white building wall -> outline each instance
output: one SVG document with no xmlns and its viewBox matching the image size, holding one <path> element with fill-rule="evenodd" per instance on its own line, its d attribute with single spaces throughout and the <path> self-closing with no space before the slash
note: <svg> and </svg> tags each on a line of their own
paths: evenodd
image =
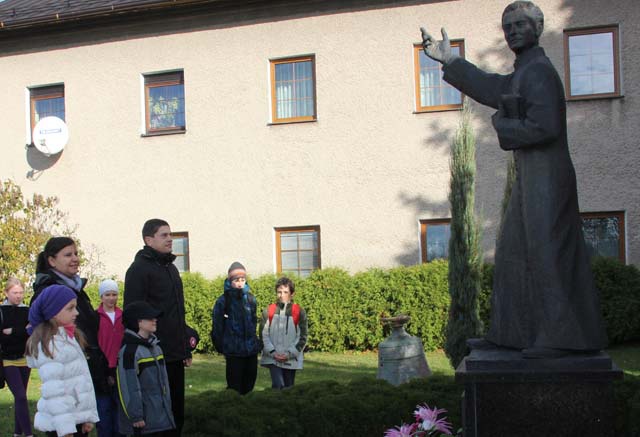
<svg viewBox="0 0 640 437">
<path fill-rule="evenodd" d="M 339 266 L 352 270 L 418 263 L 420 258 L 417 234 L 420 219 L 449 217 L 447 197 L 449 144 L 459 120 L 459 111 L 415 114 L 413 44 L 420 41 L 419 26 L 426 26 L 436 34 L 443 25 L 451 38 L 465 38 L 466 58 L 494 71 L 508 72 L 513 59 L 502 38 L 499 20 L 506 1 L 460 0 L 294 17 L 287 19 L 202 28 L 194 31 L 126 38 L 126 28 L 107 40 L 78 44 L 62 37 L 45 49 L 0 55 L 0 79 L 6 90 L 0 134 L 0 178 L 12 178 L 26 192 L 58 196 L 84 246 L 95 245 L 101 252 L 106 274 L 122 278 L 136 251 L 142 246 L 140 230 L 144 220 L 157 216 L 170 222 L 173 231 L 189 231 L 191 269 L 212 276 L 225 272 L 231 261 L 241 260 L 253 274 L 274 271 L 273 228 L 282 226 L 321 225 L 322 267 Z M 562 29 L 595 25 L 621 24 L 624 99 L 568 103 L 569 133 L 583 211 L 626 210 L 628 263 L 640 263 L 638 147 L 640 10 L 634 0 L 598 1 L 541 0 L 537 2 L 546 14 L 546 28 L 541 42 L 562 76 L 564 70 Z M 269 59 L 306 54 L 316 55 L 317 122 L 270 126 Z M 66 118 L 71 141 L 57 160 L 40 157 L 33 149 L 25 151 L 25 88 L 59 82 L 65 85 Z M 184 69 L 187 133 L 141 138 L 140 74 L 173 69 Z M 478 143 L 477 209 L 483 220 L 486 255 L 491 258 L 506 163 L 489 122 L 492 111 L 474 104 Z"/>
</svg>

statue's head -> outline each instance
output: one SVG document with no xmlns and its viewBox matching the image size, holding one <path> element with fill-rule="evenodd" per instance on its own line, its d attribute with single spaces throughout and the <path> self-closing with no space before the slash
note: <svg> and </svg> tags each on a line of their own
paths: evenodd
<svg viewBox="0 0 640 437">
<path fill-rule="evenodd" d="M 502 26 L 505 38 L 511 50 L 518 53 L 531 47 L 538 45 L 538 41 L 543 31 L 544 25 L 544 16 L 540 8 L 530 1 L 518 0 L 508 5 L 505 9 L 502 16 Z"/>
</svg>

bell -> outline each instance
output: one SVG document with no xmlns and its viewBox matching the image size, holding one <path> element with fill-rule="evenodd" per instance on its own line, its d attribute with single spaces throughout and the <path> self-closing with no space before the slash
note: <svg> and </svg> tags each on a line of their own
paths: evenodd
<svg viewBox="0 0 640 437">
<path fill-rule="evenodd" d="M 395 317 L 381 318 L 381 322 L 385 324 L 390 324 L 392 328 L 392 334 L 378 345 L 378 367 L 377 378 L 385 380 L 395 386 L 399 385 L 413 378 L 426 377 L 431 376 L 431 371 L 427 363 L 422 342 L 418 337 L 412 336 L 407 333 L 404 328 L 405 324 L 410 321 L 410 317 L 406 315 L 400 315 Z"/>
</svg>

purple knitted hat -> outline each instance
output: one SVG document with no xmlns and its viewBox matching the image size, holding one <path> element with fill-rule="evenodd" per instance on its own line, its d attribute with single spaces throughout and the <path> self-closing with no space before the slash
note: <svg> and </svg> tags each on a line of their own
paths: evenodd
<svg viewBox="0 0 640 437">
<path fill-rule="evenodd" d="M 51 319 L 61 311 L 69 301 L 77 298 L 76 293 L 67 286 L 57 284 L 46 287 L 37 297 L 30 307 L 28 319 L 32 329 L 34 329 L 43 322 Z"/>
</svg>

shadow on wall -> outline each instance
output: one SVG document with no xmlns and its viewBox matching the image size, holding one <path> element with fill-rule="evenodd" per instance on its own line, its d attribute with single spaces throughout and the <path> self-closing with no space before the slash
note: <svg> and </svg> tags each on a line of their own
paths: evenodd
<svg viewBox="0 0 640 437">
<path fill-rule="evenodd" d="M 497 229 L 507 170 L 507 153 L 499 148 L 498 141 L 491 122 L 491 116 L 494 110 L 469 99 L 472 112 L 472 121 L 476 138 L 476 184 L 475 203 L 476 215 L 482 227 L 482 247 L 488 262 L 493 256 Z M 495 32 L 496 36 L 487 49 L 466 54 L 466 59 L 489 72 L 507 74 L 513 71 L 514 55 L 508 48 L 502 35 L 501 16 L 497 15 L 495 19 Z M 540 43 L 553 63 L 564 83 L 564 73 L 563 28 L 570 28 L 574 25 L 577 0 L 563 0 L 557 8 L 568 12 L 566 22 L 558 29 L 544 31 Z M 399 192 L 398 197 L 404 207 L 412 210 L 416 221 L 423 218 L 450 218 L 450 205 L 447 198 L 431 198 L 427 195 L 416 195 L 405 192 Z M 441 121 L 443 113 L 437 112 L 425 117 L 426 134 L 422 141 L 424 153 L 448 150 L 454 139 L 458 123 L 451 127 L 445 127 Z M 403 265 L 417 264 L 421 258 L 420 243 L 416 237 L 415 244 L 406 244 L 402 252 L 395 256 L 396 261 Z M 428 28 L 451 27 L 452 22 L 434 23 L 429 22 L 429 17 L 424 17 L 423 22 Z M 450 38 L 463 38 L 467 35 L 450 35 Z M 546 17 L 553 12 L 542 10 Z"/>
<path fill-rule="evenodd" d="M 53 166 L 60 159 L 62 152 L 54 155 L 48 156 L 42 153 L 34 146 L 25 146 L 26 152 L 26 158 L 27 162 L 31 168 L 26 174 L 27 179 L 34 181 L 38 179 L 42 174 L 46 170 Z"/>
</svg>

